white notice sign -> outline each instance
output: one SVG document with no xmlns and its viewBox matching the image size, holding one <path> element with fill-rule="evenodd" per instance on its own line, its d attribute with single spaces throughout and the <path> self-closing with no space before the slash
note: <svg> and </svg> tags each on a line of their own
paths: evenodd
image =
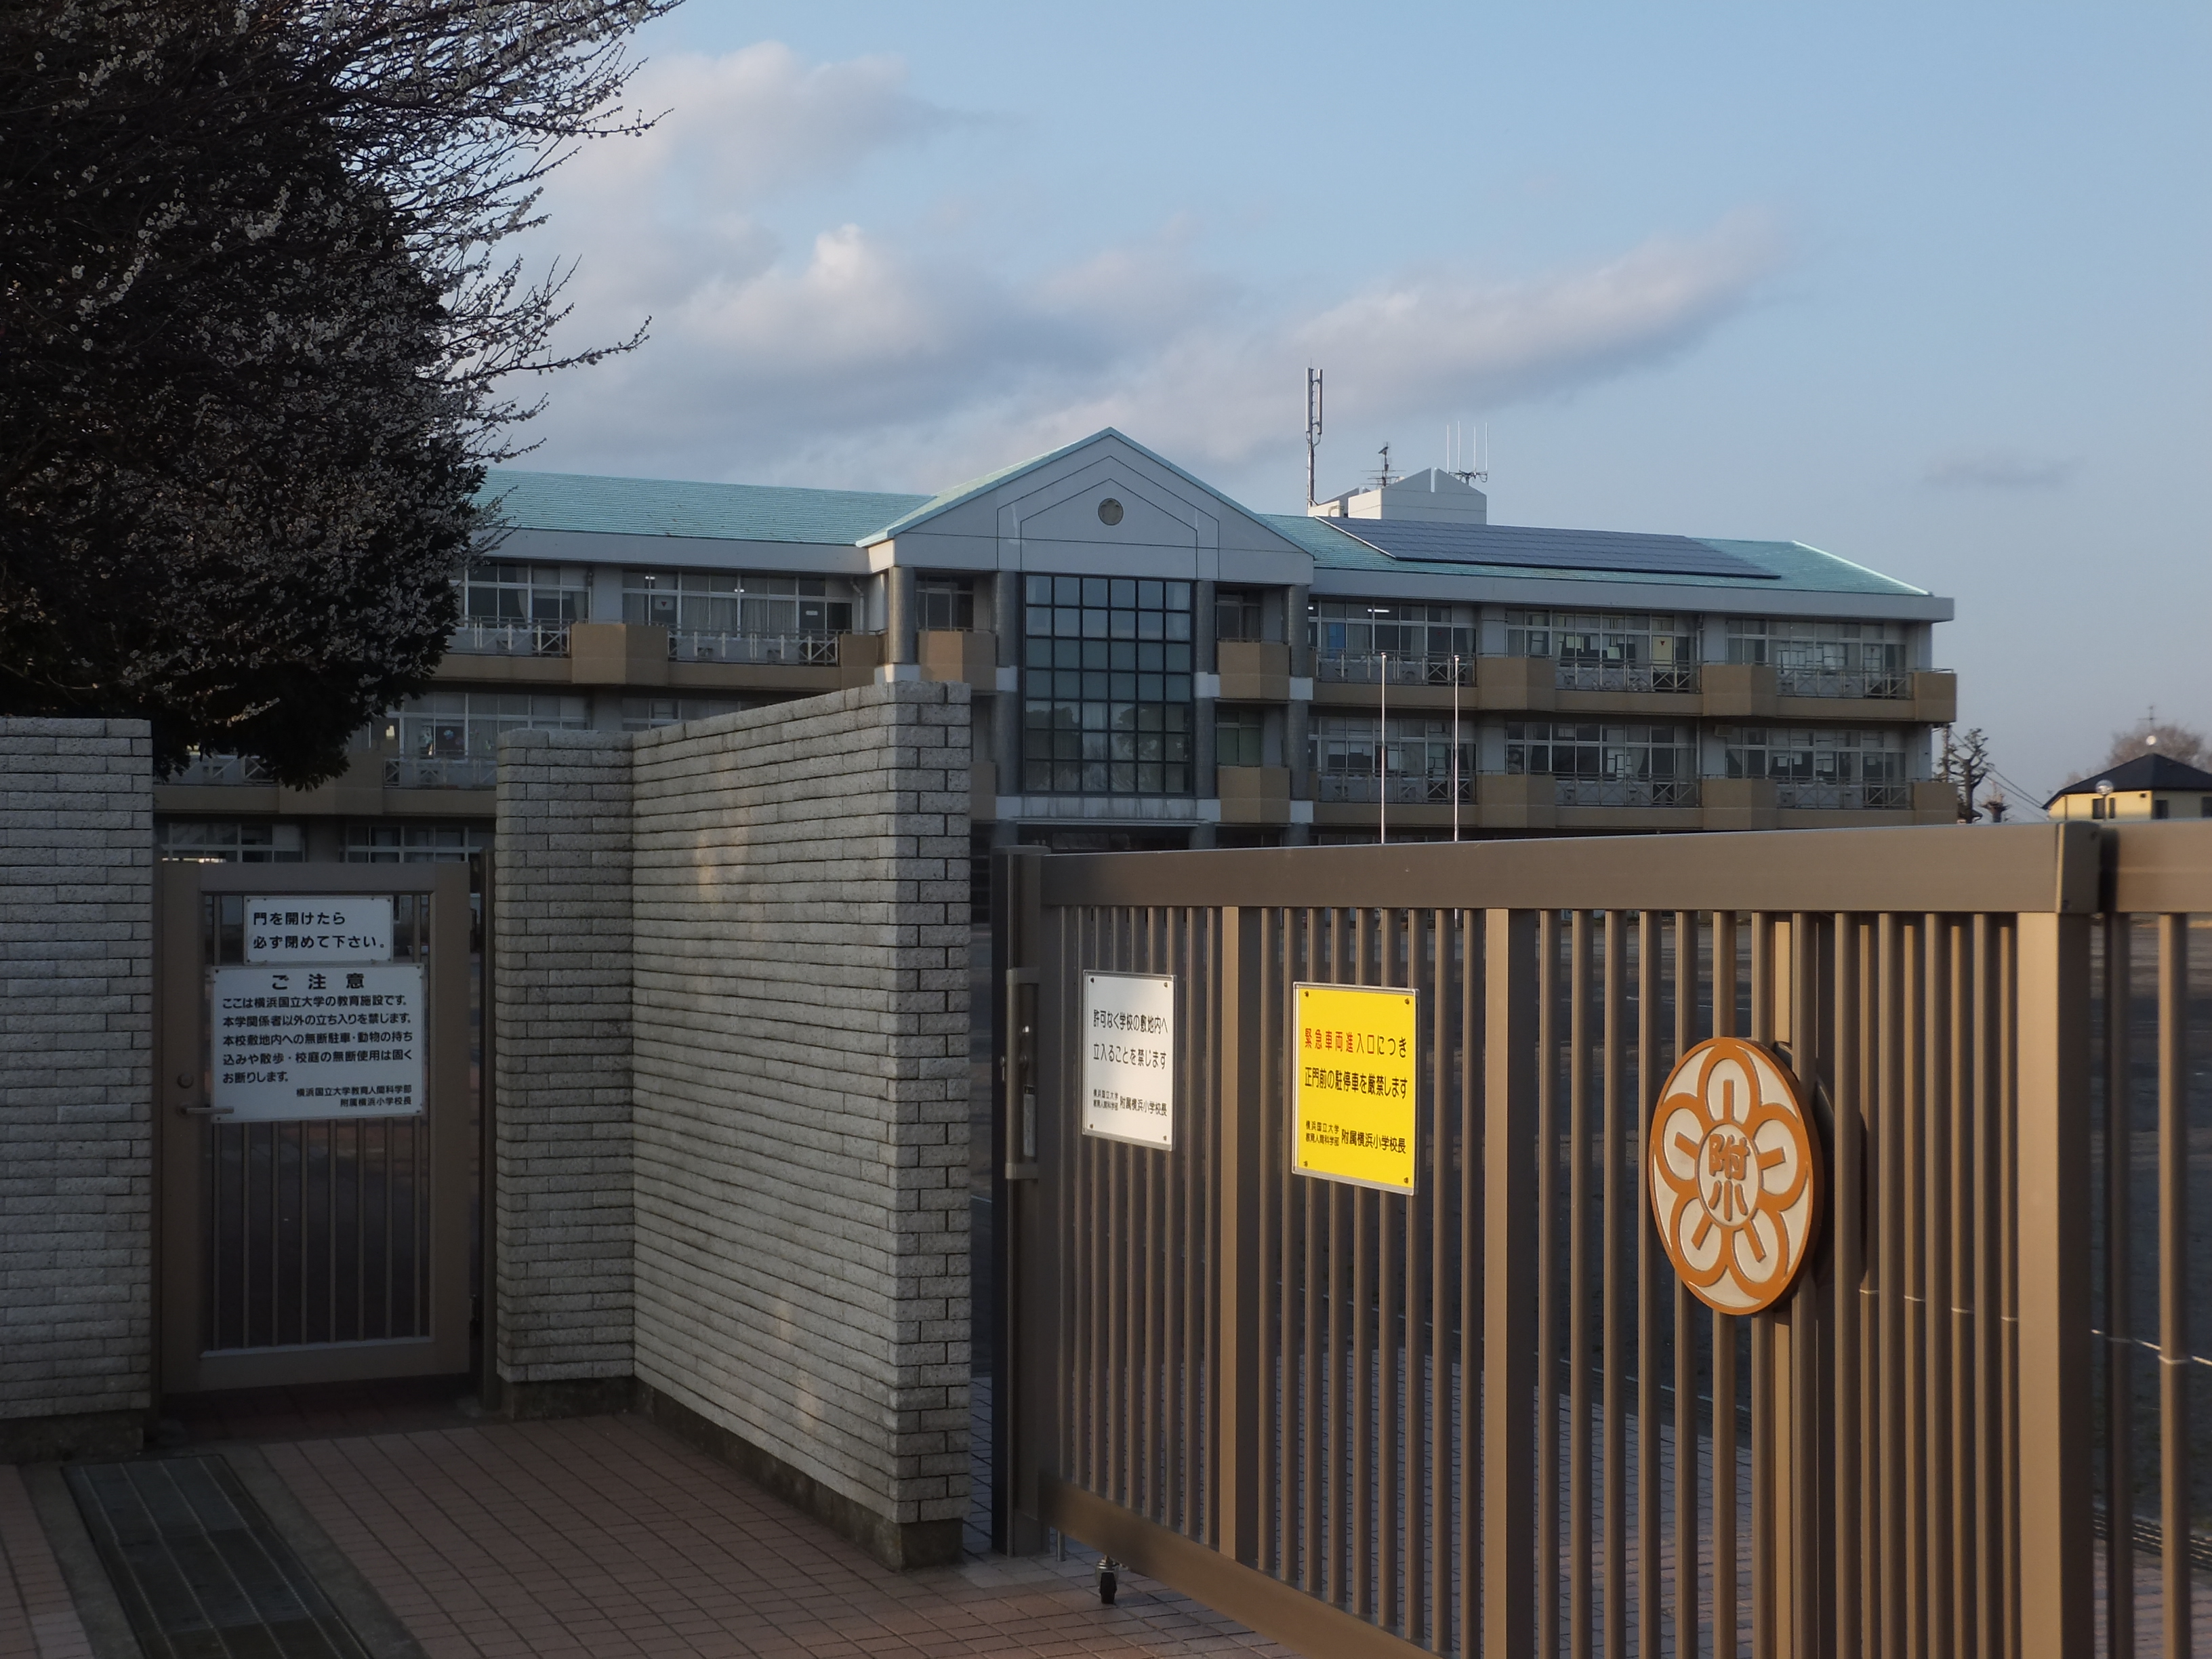
<svg viewBox="0 0 2212 1659">
<path fill-rule="evenodd" d="M 247 898 L 245 908 L 245 956 L 248 963 L 304 962 L 386 962 L 392 957 L 393 902 L 390 896 L 317 896 Z"/>
<path fill-rule="evenodd" d="M 422 969 L 417 964 L 386 964 L 328 969 L 225 967 L 212 971 L 212 1105 L 236 1121 L 415 1115 L 423 1112 Z"/>
<path fill-rule="evenodd" d="M 1165 1148 L 1174 1146 L 1175 981 L 1172 977 L 1088 972 L 1085 976 L 1081 1129 L 1086 1134 Z"/>
</svg>

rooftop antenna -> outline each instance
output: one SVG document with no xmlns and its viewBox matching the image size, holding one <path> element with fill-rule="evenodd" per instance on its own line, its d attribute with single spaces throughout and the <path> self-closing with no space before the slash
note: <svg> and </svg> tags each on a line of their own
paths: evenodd
<svg viewBox="0 0 2212 1659">
<path fill-rule="evenodd" d="M 1381 465 L 1376 482 L 1378 487 L 1387 487 L 1392 481 L 1389 459 L 1389 446 L 1387 442 L 1381 447 L 1379 453 Z"/>
<path fill-rule="evenodd" d="M 1464 483 L 1471 484 L 1488 482 L 1487 424 L 1478 427 L 1471 425 L 1463 434 L 1456 422 L 1449 428 L 1452 455 L 1447 471 Z"/>
<path fill-rule="evenodd" d="M 1306 503 L 1310 509 L 1316 504 L 1316 453 L 1323 429 L 1323 372 L 1310 367 L 1307 380 L 1308 404 L 1306 430 L 1307 462 L 1306 475 Z"/>
</svg>

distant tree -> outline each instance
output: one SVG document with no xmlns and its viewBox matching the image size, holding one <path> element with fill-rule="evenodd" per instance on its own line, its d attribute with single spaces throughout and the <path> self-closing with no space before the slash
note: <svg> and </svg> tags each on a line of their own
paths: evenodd
<svg viewBox="0 0 2212 1659">
<path fill-rule="evenodd" d="M 1943 749 L 1940 776 L 1952 784 L 1957 797 L 1958 822 L 1974 823 L 1983 816 L 1975 799 L 1979 789 L 1992 774 L 1985 734 L 1981 728 L 1972 728 L 1954 740 L 1951 727 L 1944 729 Z"/>
<path fill-rule="evenodd" d="M 0 10 L 0 712 L 148 717 L 165 768 L 197 746 L 258 755 L 283 782 L 308 786 L 343 769 L 346 738 L 434 667 L 455 617 L 450 575 L 490 528 L 474 501 L 487 464 L 514 454 L 508 430 L 536 411 L 500 391 L 508 376 L 594 360 L 602 350 L 552 354 L 563 275 L 532 283 L 491 251 L 534 218 L 538 183 L 581 139 L 642 125 L 620 108 L 628 33 L 675 0 L 19 0 Z"/>
<path fill-rule="evenodd" d="M 2154 709 L 2132 728 L 2114 733 L 2106 757 L 2100 769 L 2108 769 L 2147 754 L 2164 755 L 2189 765 L 2205 768 L 2208 761 L 2208 744 L 2203 733 L 2170 721 L 2157 721 Z"/>
</svg>

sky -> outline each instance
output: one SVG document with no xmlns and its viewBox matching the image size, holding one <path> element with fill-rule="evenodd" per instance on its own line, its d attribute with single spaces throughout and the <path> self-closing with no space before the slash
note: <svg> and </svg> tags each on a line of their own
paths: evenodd
<svg viewBox="0 0 2212 1659">
<path fill-rule="evenodd" d="M 2098 765 L 2112 733 L 2145 714 L 2212 730 L 2212 506 L 2205 487 L 2212 405 L 2212 8 L 2196 4 L 1752 6 L 1123 3 L 1098 7 L 695 0 L 640 32 L 632 101 L 660 118 L 648 134 L 590 144 L 555 177 L 526 257 L 574 260 L 567 345 L 604 343 L 651 321 L 637 352 L 551 379 L 527 466 L 643 476 L 930 492 L 1113 424 L 1258 511 L 1303 503 L 1305 368 L 1328 374 L 1322 494 L 1361 484 L 1386 441 L 1396 471 L 1444 461 L 1449 427 L 1486 432 L 1492 521 L 1804 541 L 1954 599 L 1936 659 L 1960 675 L 1960 726 L 1984 727 L 2014 799 L 2045 794 Z"/>
</svg>

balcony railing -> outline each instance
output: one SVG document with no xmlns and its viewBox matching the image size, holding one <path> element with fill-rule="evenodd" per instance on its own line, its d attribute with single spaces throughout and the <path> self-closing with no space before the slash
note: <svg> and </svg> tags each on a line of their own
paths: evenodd
<svg viewBox="0 0 2212 1659">
<path fill-rule="evenodd" d="M 276 780 L 258 757 L 235 754 L 204 753 L 198 755 L 179 772 L 167 781 L 175 785 L 229 787 L 270 786 Z"/>
<path fill-rule="evenodd" d="M 839 662 L 839 635 L 824 634 L 671 631 L 668 651 L 672 660 L 832 666 Z"/>
<path fill-rule="evenodd" d="M 1316 777 L 1317 797 L 1322 802 L 1376 803 L 1382 799 L 1382 780 L 1371 775 L 1322 773 Z M 1388 801 L 1392 804 L 1449 804 L 1452 799 L 1452 780 L 1448 776 L 1393 775 L 1389 780 Z M 1460 803 L 1471 804 L 1474 799 L 1474 780 L 1463 774 L 1458 781 Z"/>
<path fill-rule="evenodd" d="M 564 657 L 569 654 L 569 623 L 563 622 L 507 623 L 465 622 L 455 630 L 449 641 L 449 653 L 459 654 L 525 657 Z"/>
<path fill-rule="evenodd" d="M 493 757 L 404 757 L 386 758 L 384 763 L 384 782 L 386 787 L 405 788 L 490 788 L 496 781 L 496 761 Z"/>
<path fill-rule="evenodd" d="M 1589 663 L 1562 660 L 1556 663 L 1556 685 L 1558 689 L 1597 691 L 1692 693 L 1699 690 L 1699 671 L 1695 664 L 1665 665 Z"/>
<path fill-rule="evenodd" d="M 1911 784 L 1901 782 L 1882 782 L 1855 784 L 1781 781 L 1777 784 L 1777 805 L 1784 808 L 1831 810 L 1900 810 L 1911 807 Z"/>
<path fill-rule="evenodd" d="M 1778 694 L 1790 696 L 1843 698 L 1908 698 L 1912 695 L 1911 675 L 1907 670 L 1856 672 L 1784 666 L 1775 670 Z"/>
<path fill-rule="evenodd" d="M 1449 686 L 1455 682 L 1463 686 L 1475 684 L 1475 661 L 1472 656 L 1423 656 L 1377 653 L 1320 653 L 1316 661 L 1316 678 L 1323 682 L 1368 684 Z"/>
<path fill-rule="evenodd" d="M 1695 779 L 1643 779 L 1589 777 L 1558 777 L 1554 779 L 1556 805 L 1562 806 L 1643 807 L 1696 807 L 1699 803 L 1698 784 Z"/>
</svg>

